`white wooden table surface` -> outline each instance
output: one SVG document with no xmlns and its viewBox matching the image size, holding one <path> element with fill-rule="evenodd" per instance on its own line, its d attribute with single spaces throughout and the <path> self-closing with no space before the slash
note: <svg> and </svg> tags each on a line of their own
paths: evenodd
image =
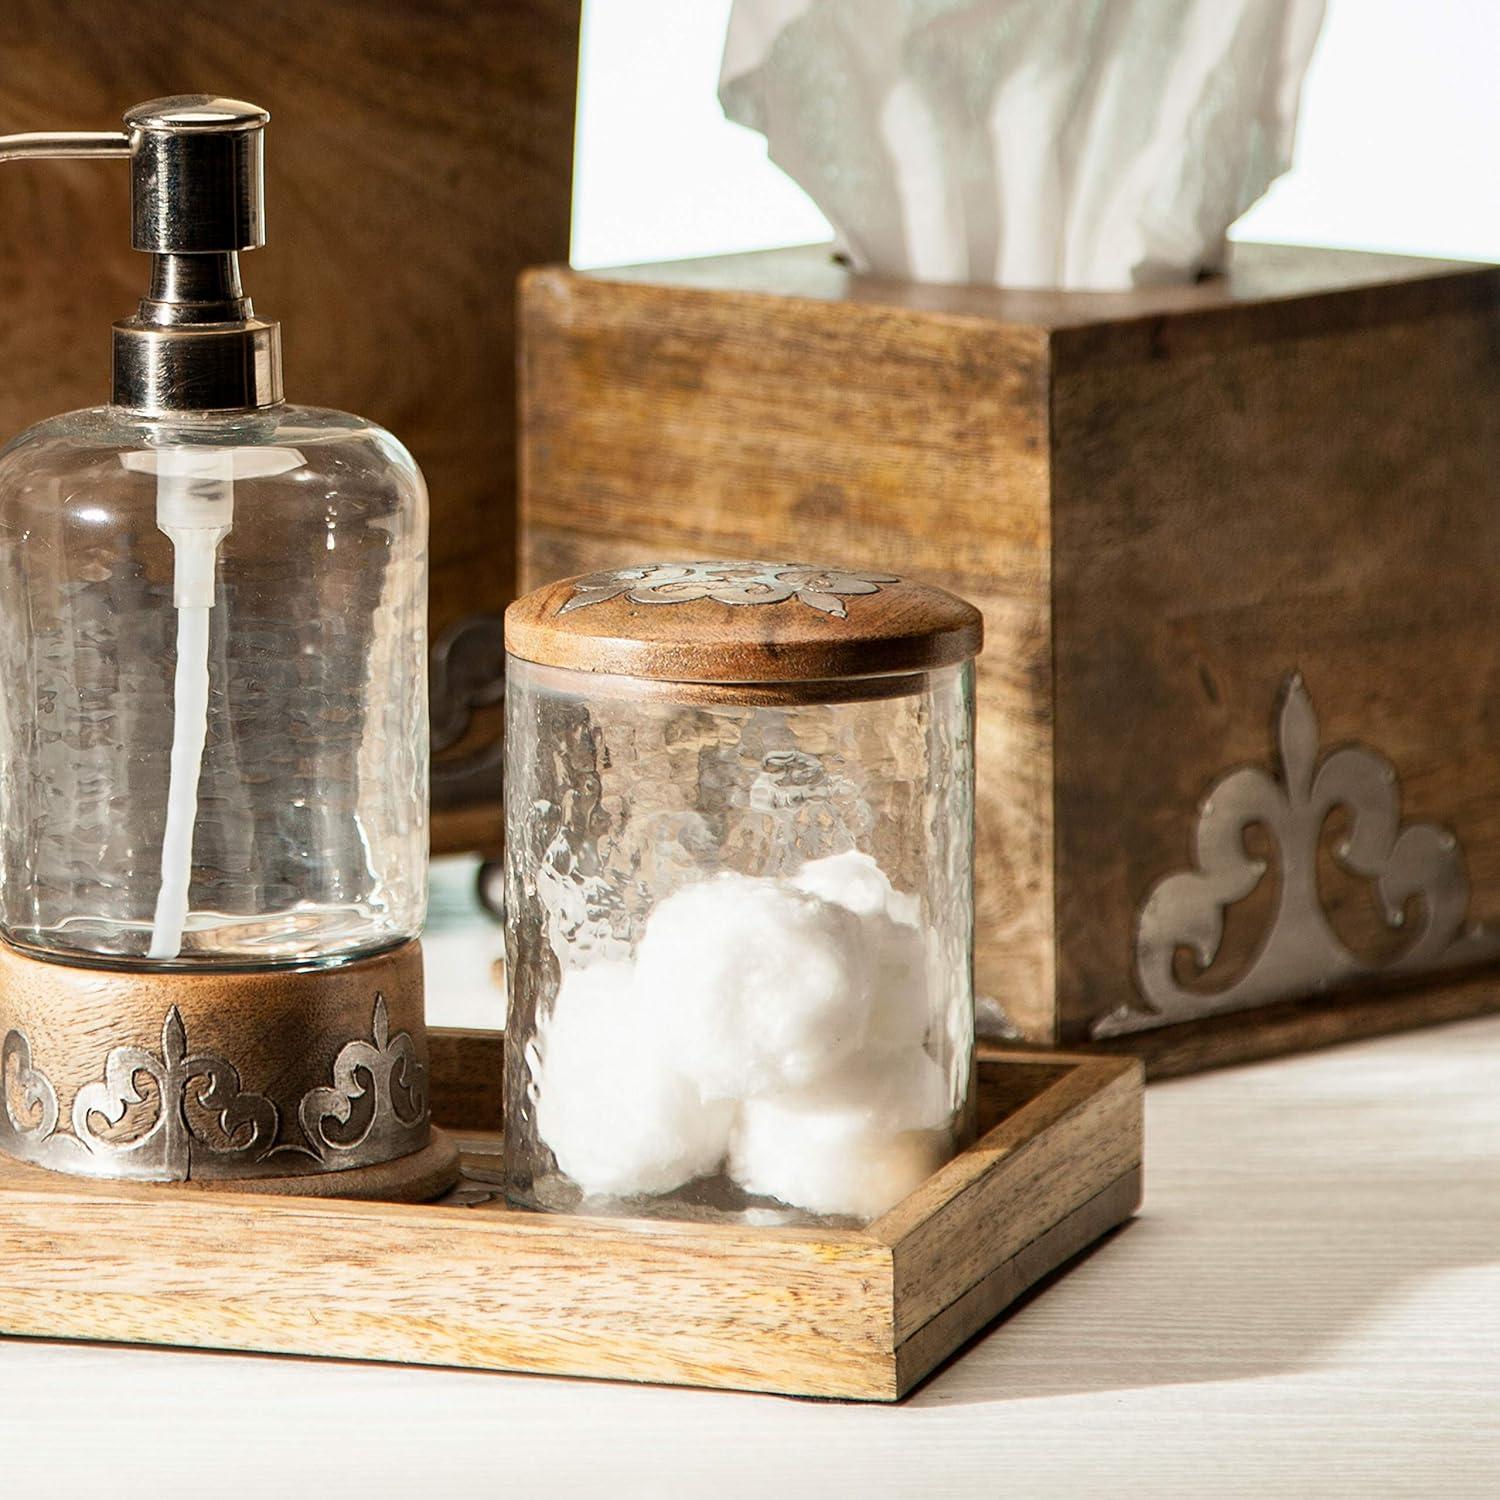
<svg viewBox="0 0 1500 1500">
<path fill-rule="evenodd" d="M 714 1495 L 1138 1496 L 1500 1496 L 1500 1018 L 1153 1086 L 1148 1095 L 1147 1203 L 1143 1215 L 989 1333 L 896 1409 L 573 1381 L 186 1352 L 0 1340 L 0 1496 L 165 1493 L 167 1484 L 201 1496 Z M 456 1011 L 434 1006 L 437 1022 L 470 1024 L 482 1018 L 483 995 Z"/>
</svg>

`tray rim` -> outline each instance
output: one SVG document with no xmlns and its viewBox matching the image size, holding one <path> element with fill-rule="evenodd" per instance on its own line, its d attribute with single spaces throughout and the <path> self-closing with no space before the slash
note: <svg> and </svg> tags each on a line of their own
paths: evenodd
<svg viewBox="0 0 1500 1500">
<path fill-rule="evenodd" d="M 487 1220 L 503 1221 L 506 1232 L 525 1226 L 551 1236 L 562 1222 L 584 1234 L 635 1232 L 654 1239 L 706 1237 L 737 1241 L 749 1236 L 759 1240 L 804 1243 L 811 1240 L 893 1248 L 914 1226 L 913 1202 L 921 1198 L 944 1203 L 965 1192 L 984 1175 L 984 1164 L 1003 1146 L 1024 1145 L 1038 1118 L 1058 1108 L 1057 1087 L 1069 1084 L 1068 1094 L 1086 1094 L 1141 1070 L 1137 1058 L 1121 1056 L 983 1048 L 977 1059 L 981 1078 L 991 1069 L 1025 1068 L 1043 1071 L 1066 1066 L 1068 1073 L 1007 1113 L 966 1148 L 948 1161 L 910 1195 L 862 1228 L 808 1225 L 763 1225 L 656 1217 L 536 1211 L 498 1201 L 482 1204 L 418 1203 L 291 1194 L 264 1195 L 267 1208 L 318 1216 L 428 1219 L 439 1223 L 481 1212 Z M 236 1206 L 247 1196 L 217 1185 L 211 1194 L 196 1184 L 81 1177 L 56 1172 L 0 1156 L 0 1202 L 41 1197 L 87 1198 L 105 1202 L 171 1202 L 222 1208 Z M 456 1143 L 466 1165 L 497 1154 L 500 1132 L 465 1129 L 450 1122 L 439 1128 Z M 450 1037 L 498 1037 L 504 1034 L 449 1028 Z"/>
<path fill-rule="evenodd" d="M 997 1080 L 1018 1069 L 1053 1074 L 906 1199 L 866 1227 L 776 1226 L 534 1212 L 499 1202 L 412 1204 L 202 1192 L 190 1187 L 72 1178 L 10 1161 L 0 1162 L 0 1258 L 7 1259 L 8 1282 L 0 1284 L 0 1333 L 91 1339 L 622 1378 L 868 1400 L 898 1400 L 1034 1284 L 1133 1214 L 1140 1201 L 1141 1064 L 1134 1058 L 985 1048 L 978 1061 L 981 1079 Z M 455 1279 L 530 1277 L 531 1292 L 500 1290 L 505 1316 L 523 1321 L 529 1294 L 539 1323 L 550 1328 L 548 1295 L 587 1303 L 595 1289 L 545 1280 L 549 1265 L 598 1270 L 603 1342 L 619 1345 L 593 1362 L 576 1332 L 562 1360 L 516 1343 L 514 1330 L 465 1345 L 461 1297 L 438 1286 L 418 1326 L 436 1335 L 436 1345 L 392 1355 L 390 1339 L 350 1332 L 288 1331 L 287 1317 L 218 1330 L 212 1323 L 216 1295 L 233 1302 L 238 1290 L 194 1287 L 201 1304 L 182 1311 L 176 1331 L 95 1314 L 40 1257 L 60 1248 L 45 1211 L 52 1205 L 87 1230 L 93 1212 L 110 1235 L 100 1266 L 193 1279 L 179 1258 L 199 1236 L 231 1275 L 237 1241 L 225 1228 L 341 1246 L 365 1244 L 366 1274 L 350 1300 L 371 1303 L 388 1262 L 401 1265 L 406 1244 L 432 1244 L 432 1273 Z M 704 1329 L 684 1353 L 674 1300 L 663 1298 L 659 1327 L 630 1332 L 652 1374 L 622 1372 L 618 1297 L 666 1263 L 677 1268 L 687 1327 L 696 1315 Z M 759 1355 L 741 1359 L 732 1316 L 716 1309 L 720 1275 L 729 1294 L 744 1297 Z M 469 1139 L 465 1165 L 493 1175 L 496 1132 L 455 1130 L 451 1117 L 446 1128 Z M 794 1352 L 782 1358 L 765 1320 L 767 1302 L 780 1304 Z M 151 1234 L 159 1219 L 180 1240 L 163 1246 Z M 1080 1197 L 1069 1176 L 1088 1170 L 1092 1189 Z M 285 1301 L 313 1300 L 312 1287 L 291 1285 Z M 490 1056 L 497 1033 L 468 1034 Z M 993 1245 L 1025 1234 L 1000 1258 Z M 89 1258 L 64 1238 L 61 1249 Z M 303 1260 L 304 1278 L 320 1274 Z"/>
</svg>

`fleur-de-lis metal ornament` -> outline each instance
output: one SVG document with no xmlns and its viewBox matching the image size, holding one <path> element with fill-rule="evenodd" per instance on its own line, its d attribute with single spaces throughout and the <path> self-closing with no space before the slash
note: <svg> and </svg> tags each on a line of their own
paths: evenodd
<svg viewBox="0 0 1500 1500">
<path fill-rule="evenodd" d="M 190 1054 L 180 1012 L 174 1005 L 164 1019 L 159 1053 L 133 1046 L 114 1047 L 106 1055 L 103 1078 L 78 1088 L 71 1111 L 72 1135 L 58 1132 L 59 1109 L 54 1085 L 32 1062 L 29 1039 L 17 1031 L 9 1032 L 0 1051 L 0 1086 L 6 1089 L 0 1114 L 0 1147 L 22 1160 L 84 1175 L 159 1181 L 182 1181 L 189 1178 L 194 1152 L 252 1161 L 271 1149 L 278 1132 L 278 1111 L 269 1098 L 242 1090 L 240 1074 L 229 1061 L 211 1052 Z M 125 1121 L 130 1108 L 145 1104 L 151 1112 L 142 1129 L 121 1136 L 111 1132 Z M 189 1110 L 190 1103 L 212 1118 L 218 1132 L 210 1135 Z M 13 1096 L 18 1096 L 24 1113 L 17 1117 Z"/>
<path fill-rule="evenodd" d="M 180 1012 L 173 1005 L 163 1023 L 160 1052 L 132 1045 L 115 1046 L 104 1056 L 103 1077 L 77 1088 L 66 1131 L 55 1085 L 34 1059 L 31 1042 L 22 1031 L 11 1029 L 0 1044 L 0 1150 L 19 1160 L 79 1175 L 157 1181 L 184 1181 L 209 1166 L 214 1176 L 266 1176 L 301 1170 L 356 1167 L 387 1161 L 424 1147 L 430 1119 L 427 1078 L 410 1033 L 390 1034 L 385 996 L 375 995 L 371 1042 L 360 1038 L 343 1044 L 334 1061 L 331 1085 L 308 1089 L 293 1112 L 304 1139 L 281 1140 L 282 1113 L 269 1097 L 243 1089 L 239 1069 L 216 1052 L 191 1052 Z M 369 1101 L 355 1130 L 348 1137 L 327 1130 L 330 1119 L 347 1127 L 362 1100 Z M 126 1119 L 138 1106 L 145 1106 L 145 1120 Z"/>
<path fill-rule="evenodd" d="M 673 605 L 704 599 L 732 606 L 773 604 L 792 599 L 835 618 L 847 618 L 846 598 L 877 593 L 882 585 L 901 581 L 894 575 L 859 573 L 802 564 L 751 561 L 743 562 L 699 562 L 626 568 L 592 574 L 574 584 L 574 594 L 558 612 L 563 613 L 603 603 L 621 596 L 641 605 Z"/>
<path fill-rule="evenodd" d="M 1153 887 L 1138 913 L 1133 961 L 1140 1004 L 1121 1007 L 1095 1021 L 1091 1035 L 1101 1038 L 1325 991 L 1375 978 L 1416 975 L 1476 963 L 1500 954 L 1500 935 L 1467 921 L 1469 887 L 1461 847 L 1452 831 L 1430 822 L 1401 823 L 1397 771 L 1382 755 L 1360 744 L 1340 746 L 1319 757 L 1319 729 L 1310 696 L 1298 673 L 1284 683 L 1276 727 L 1277 770 L 1237 767 L 1214 783 L 1200 804 L 1195 833 L 1195 868 L 1170 875 Z M 1373 882 L 1382 919 L 1392 931 L 1403 929 L 1414 898 L 1420 912 L 1403 950 L 1384 962 L 1355 955 L 1329 924 L 1318 890 L 1317 861 L 1323 827 L 1336 808 L 1348 814 L 1348 832 L 1333 854 L 1343 870 Z M 1179 984 L 1175 968 L 1178 950 L 1189 949 L 1200 973 L 1208 972 L 1220 951 L 1228 908 L 1249 896 L 1268 874 L 1268 862 L 1247 853 L 1244 836 L 1253 825 L 1264 828 L 1275 848 L 1279 886 L 1273 918 L 1253 960 L 1239 978 L 1217 990 Z"/>
<path fill-rule="evenodd" d="M 300 1102 L 299 1119 L 304 1135 L 316 1153 L 327 1162 L 349 1154 L 385 1159 L 419 1147 L 428 1121 L 427 1081 L 411 1036 L 403 1032 L 391 1038 L 385 996 L 377 994 L 373 1019 L 373 1044 L 359 1039 L 345 1044 L 334 1062 L 332 1086 L 310 1090 Z M 328 1120 L 347 1127 L 354 1116 L 355 1102 L 369 1098 L 368 1116 L 349 1138 L 328 1132 Z"/>
</svg>

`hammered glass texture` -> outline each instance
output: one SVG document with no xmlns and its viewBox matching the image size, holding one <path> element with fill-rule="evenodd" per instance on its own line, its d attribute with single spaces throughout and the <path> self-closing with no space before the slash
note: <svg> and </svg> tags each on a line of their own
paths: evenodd
<svg viewBox="0 0 1500 1500">
<path fill-rule="evenodd" d="M 972 965 L 973 663 L 913 676 L 906 695 L 860 701 L 776 707 L 689 704 L 632 693 L 630 681 L 557 671 L 507 659 L 506 869 L 508 1000 L 505 1146 L 509 1195 L 530 1206 L 573 1210 L 582 1200 L 536 1132 L 532 1075 L 538 1019 L 550 1013 L 564 969 L 632 956 L 654 905 L 681 887 L 724 871 L 757 876 L 791 876 L 804 862 L 854 849 L 875 857 L 897 890 L 917 897 L 926 941 L 931 1013 L 928 1042 L 950 1079 L 954 1139 L 961 1143 L 972 1128 L 973 1020 Z M 754 1198 L 720 1175 L 655 1199 L 622 1203 L 632 1213 L 810 1223 L 816 1217 Z"/>
<path fill-rule="evenodd" d="M 343 413 L 285 406 L 242 417 L 147 420 L 110 407 L 73 413 L 30 429 L 0 453 L 0 926 L 12 944 L 41 956 L 145 966 L 161 867 L 172 737 L 176 628 L 173 543 L 157 528 L 154 453 L 165 445 L 234 449 L 234 526 L 219 546 L 215 605 L 210 615 L 208 732 L 198 791 L 189 917 L 178 967 L 334 962 L 395 944 L 419 932 L 426 902 L 426 490 L 412 459 L 387 432 Z"/>
</svg>

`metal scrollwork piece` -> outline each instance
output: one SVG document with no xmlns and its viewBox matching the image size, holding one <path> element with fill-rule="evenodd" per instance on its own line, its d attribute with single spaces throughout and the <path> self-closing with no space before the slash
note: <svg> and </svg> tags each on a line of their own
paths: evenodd
<svg viewBox="0 0 1500 1500">
<path fill-rule="evenodd" d="M 102 1077 L 77 1089 L 70 1113 L 71 1132 L 60 1128 L 62 1113 L 55 1085 L 34 1061 L 27 1035 L 11 1028 L 0 1045 L 0 1150 L 19 1160 L 78 1175 L 157 1181 L 184 1181 L 193 1176 L 265 1176 L 312 1168 L 288 1166 L 287 1155 L 313 1161 L 320 1170 L 372 1165 L 421 1149 L 427 1142 L 430 1117 L 426 1074 L 409 1033 L 390 1034 L 386 1001 L 377 993 L 372 1023 L 373 1039 L 346 1042 L 335 1059 L 332 1086 L 308 1090 L 295 1113 L 305 1139 L 281 1141 L 282 1114 L 270 1097 L 244 1089 L 237 1067 L 213 1052 L 191 1053 L 180 1011 L 173 1005 L 164 1020 L 159 1053 L 138 1046 L 117 1046 L 106 1053 Z M 353 1135 L 329 1135 L 327 1121 L 350 1124 L 358 1101 L 369 1099 Z"/>
<path fill-rule="evenodd" d="M 1215 782 L 1201 802 L 1195 832 L 1195 868 L 1169 875 L 1150 891 L 1137 916 L 1134 965 L 1140 1005 L 1121 1007 L 1095 1021 L 1091 1035 L 1101 1038 L 1322 992 L 1362 981 L 1449 970 L 1500 956 L 1500 935 L 1467 920 L 1469 889 L 1462 850 L 1453 832 L 1430 822 L 1402 823 L 1396 770 L 1382 755 L 1360 744 L 1341 745 L 1319 756 L 1319 730 L 1311 699 L 1299 674 L 1285 682 L 1276 723 L 1277 770 L 1237 767 Z M 1349 950 L 1331 927 L 1318 891 L 1318 851 L 1325 823 L 1336 809 L 1346 812 L 1349 828 L 1333 855 L 1344 871 L 1372 882 L 1383 922 L 1393 931 L 1405 929 L 1408 905 L 1415 900 L 1420 914 L 1402 951 L 1386 961 L 1364 958 Z M 1248 853 L 1244 834 L 1255 825 L 1263 828 L 1275 847 L 1279 885 L 1272 921 L 1253 960 L 1237 979 L 1217 990 L 1187 988 L 1175 976 L 1176 954 L 1187 948 L 1204 974 L 1219 956 L 1228 908 L 1249 896 L 1268 873 L 1269 863 Z"/>
<path fill-rule="evenodd" d="M 158 1180 L 186 1180 L 195 1148 L 217 1155 L 253 1158 L 275 1143 L 279 1121 L 277 1107 L 264 1096 L 243 1091 L 239 1072 L 229 1061 L 213 1053 L 189 1055 L 181 1014 L 174 1005 L 165 1018 L 159 1055 L 134 1047 L 115 1048 L 107 1055 L 104 1079 L 78 1089 L 72 1111 L 73 1134 L 95 1158 L 109 1162 L 106 1176 L 138 1176 Z M 148 1102 L 139 1085 L 142 1078 L 150 1079 L 155 1092 L 154 1119 L 145 1131 L 124 1142 L 99 1132 L 93 1122 L 96 1116 L 112 1127 L 122 1124 L 130 1106 Z M 188 1114 L 190 1100 L 217 1117 L 220 1139 L 209 1138 Z"/>
<path fill-rule="evenodd" d="M 19 1155 L 11 1143 L 41 1142 L 54 1134 L 59 1118 L 59 1106 L 55 1088 L 44 1073 L 33 1067 L 29 1041 L 22 1033 L 12 1030 L 6 1036 L 0 1050 L 0 1142 Z"/>
<path fill-rule="evenodd" d="M 21 1160 L 82 1175 L 162 1181 L 186 1181 L 196 1157 L 257 1159 L 274 1145 L 279 1121 L 276 1106 L 262 1095 L 243 1091 L 238 1069 L 214 1053 L 189 1054 L 181 1013 L 173 1006 L 164 1020 L 159 1053 L 132 1046 L 115 1047 L 106 1054 L 103 1078 L 77 1089 L 71 1112 L 72 1134 L 58 1131 L 60 1115 L 55 1086 L 32 1064 L 30 1041 L 17 1030 L 8 1032 L 2 1049 L 4 1106 L 0 1111 L 0 1148 Z M 145 1105 L 145 1122 L 126 1122 L 132 1108 Z M 200 1117 L 204 1112 L 217 1123 L 217 1135 L 208 1134 Z M 16 1100 L 38 1117 L 30 1121 L 16 1114 Z"/>
<path fill-rule="evenodd" d="M 385 1160 L 420 1147 L 429 1117 L 426 1073 L 418 1059 L 414 1040 L 405 1031 L 391 1038 L 385 998 L 377 994 L 373 1022 L 374 1044 L 359 1039 L 346 1044 L 335 1059 L 332 1086 L 310 1090 L 301 1100 L 299 1119 L 304 1135 L 325 1162 L 353 1154 Z M 355 1113 L 355 1102 L 369 1099 L 369 1114 L 349 1139 L 327 1133 L 328 1120 L 347 1127 Z"/>
<path fill-rule="evenodd" d="M 632 602 L 645 605 L 678 604 L 704 599 L 732 606 L 772 604 L 794 599 L 817 611 L 838 618 L 848 617 L 844 598 L 878 593 L 881 586 L 901 581 L 894 575 L 859 573 L 800 564 L 752 561 L 748 562 L 699 562 L 625 568 L 593 574 L 575 583 L 573 597 L 559 609 L 560 614 L 602 603 L 624 595 Z"/>
<path fill-rule="evenodd" d="M 476 717 L 503 704 L 505 688 L 504 616 L 497 614 L 477 614 L 460 620 L 445 631 L 433 648 L 430 677 L 431 789 L 433 807 L 443 810 L 501 798 L 503 786 L 503 734 L 498 730 L 478 745 L 456 750 L 470 733 Z"/>
</svg>

